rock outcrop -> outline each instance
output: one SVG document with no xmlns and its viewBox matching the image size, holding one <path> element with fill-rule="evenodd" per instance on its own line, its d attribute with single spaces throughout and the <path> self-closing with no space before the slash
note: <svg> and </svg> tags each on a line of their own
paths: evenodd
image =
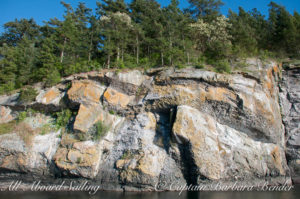
<svg viewBox="0 0 300 199">
<path fill-rule="evenodd" d="M 285 126 L 286 140 L 286 151 L 288 164 L 291 169 L 292 176 L 295 182 L 300 183 L 300 64 L 296 65 L 292 63 L 284 63 L 284 69 L 282 73 L 283 78 L 280 84 L 280 101 L 282 109 L 283 121 Z"/>
<path fill-rule="evenodd" d="M 105 190 L 123 190 L 138 191 L 169 190 L 171 187 L 158 185 L 167 185 L 175 182 L 179 185 L 192 184 L 211 184 L 216 182 L 229 183 L 238 181 L 250 186 L 267 181 L 274 184 L 291 183 L 291 176 L 296 183 L 300 171 L 299 132 L 300 99 L 299 90 L 299 67 L 287 68 L 281 73 L 282 67 L 274 62 L 265 63 L 249 58 L 248 63 L 250 72 L 235 72 L 231 74 L 224 74 L 192 68 L 179 69 L 171 68 L 161 68 L 148 70 L 145 74 L 138 70 L 119 71 L 107 70 L 78 74 L 66 78 L 58 85 L 48 89 L 40 88 L 36 100 L 25 105 L 18 102 L 18 93 L 10 96 L 0 96 L 0 125 L 7 125 L 12 129 L 0 135 L 0 181 L 8 178 L 12 175 L 16 178 L 25 178 L 30 175 L 36 178 L 42 177 L 50 182 L 59 179 L 91 180 L 100 183 Z M 16 120 L 20 112 L 30 108 L 43 113 L 33 113 L 23 120 Z"/>
</svg>

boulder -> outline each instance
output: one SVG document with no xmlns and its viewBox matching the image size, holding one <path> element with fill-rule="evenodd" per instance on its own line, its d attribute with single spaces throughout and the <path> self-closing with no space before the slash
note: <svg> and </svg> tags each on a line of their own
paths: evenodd
<svg viewBox="0 0 300 199">
<path fill-rule="evenodd" d="M 90 128 L 97 122 L 100 121 L 111 127 L 115 127 L 118 124 L 123 120 L 122 118 L 116 115 L 111 114 L 104 110 L 101 104 L 91 103 L 89 105 L 81 104 L 77 115 L 74 124 L 74 130 L 79 132 L 86 133 L 87 133 Z"/>
<path fill-rule="evenodd" d="M 147 109 L 153 111 L 166 111 L 174 107 L 181 105 L 188 105 L 213 116 L 220 123 L 225 124 L 242 131 L 253 138 L 258 139 L 263 139 L 269 142 L 276 143 L 281 142 L 281 145 L 284 145 L 283 126 L 281 122 L 276 122 L 281 120 L 280 108 L 278 102 L 278 95 L 273 94 L 279 92 L 274 87 L 276 84 L 274 76 L 267 77 L 267 80 L 260 83 L 253 79 L 246 78 L 242 75 L 238 74 L 228 75 L 188 68 L 181 70 L 168 69 L 156 77 L 155 83 L 144 99 Z M 271 67 L 271 71 L 276 70 Z M 269 82 L 272 85 L 269 87 Z"/>
<path fill-rule="evenodd" d="M 74 143 L 72 148 L 71 149 L 63 148 L 59 148 L 57 152 L 54 157 L 54 160 L 57 167 L 63 171 L 65 171 L 72 175 L 73 175 L 86 178 L 93 178 L 97 175 L 101 158 L 101 151 L 99 146 L 96 142 L 88 141 L 84 141 L 82 142 L 76 142 Z"/>
<path fill-rule="evenodd" d="M 108 72 L 105 74 L 105 78 L 106 77 L 110 87 L 117 89 L 127 95 L 135 95 L 138 90 L 138 89 L 147 78 L 148 80 L 148 77 L 142 74 L 141 71 L 137 70 L 131 70 L 133 71 L 114 72 Z"/>
<path fill-rule="evenodd" d="M 5 106 L 15 106 L 19 104 L 18 100 L 20 95 L 19 93 L 17 93 L 10 95 L 6 95 L 0 96 L 0 105 Z"/>
<path fill-rule="evenodd" d="M 55 175 L 51 169 L 52 158 L 56 151 L 58 147 L 60 139 L 58 137 L 60 131 L 57 132 L 51 132 L 45 135 L 37 135 L 32 138 L 32 145 L 27 145 L 23 138 L 16 133 L 6 134 L 0 136 L 0 150 L 1 154 L 0 161 L 0 169 L 6 170 L 11 172 L 22 173 L 29 173 L 32 175 Z"/>
<path fill-rule="evenodd" d="M 59 106 L 60 102 L 64 95 L 64 93 L 60 91 L 60 90 L 55 87 L 53 87 L 47 90 L 42 90 L 36 98 L 36 101 L 39 103 L 47 105 L 52 104 L 52 105 Z"/>
<path fill-rule="evenodd" d="M 69 89 L 67 93 L 70 100 L 72 102 L 76 104 L 85 104 L 96 103 L 100 103 L 100 98 L 105 90 L 105 86 L 103 86 L 93 81 L 88 80 L 84 80 L 78 81 L 79 80 L 74 80 L 72 83 L 72 87 Z"/>
<path fill-rule="evenodd" d="M 131 84 L 136 86 L 140 86 L 146 78 L 148 76 L 143 75 L 140 70 L 131 70 L 129 71 L 121 72 L 115 73 L 117 72 L 107 72 L 105 75 L 110 78 L 113 79 L 117 80 L 126 84 Z"/>
<path fill-rule="evenodd" d="M 0 106 L 0 124 L 5 123 L 7 123 L 15 119 L 16 118 L 15 115 L 12 114 L 12 110 L 8 107 L 2 106 Z"/>
<path fill-rule="evenodd" d="M 108 104 L 116 109 L 125 109 L 128 104 L 134 99 L 134 96 L 129 96 L 110 87 L 108 87 L 103 96 L 105 101 L 109 103 Z"/>
<path fill-rule="evenodd" d="M 176 119 L 173 128 L 173 134 L 177 142 L 184 146 L 191 146 L 190 149 L 191 156 L 200 175 L 204 176 L 211 180 L 230 179 L 239 178 L 241 179 L 262 178 L 269 175 L 276 176 L 284 176 L 288 174 L 288 168 L 285 159 L 284 150 L 279 143 L 277 144 L 265 143 L 261 141 L 256 141 L 250 138 L 245 134 L 227 126 L 219 123 L 212 117 L 188 106 L 179 106 L 177 110 Z"/>
</svg>

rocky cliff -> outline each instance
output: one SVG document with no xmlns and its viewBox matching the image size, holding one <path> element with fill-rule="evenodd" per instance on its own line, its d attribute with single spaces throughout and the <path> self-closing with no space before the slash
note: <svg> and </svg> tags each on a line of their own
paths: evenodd
<svg viewBox="0 0 300 199">
<path fill-rule="evenodd" d="M 157 68 L 146 71 L 132 70 L 122 71 L 106 70 L 75 75 L 64 79 L 61 83 L 51 88 L 43 88 L 37 84 L 38 95 L 32 102 L 20 102 L 18 93 L 0 97 L 0 124 L 5 127 L 5 132 L 0 132 L 0 180 L 4 182 L 10 179 L 22 179 L 29 182 L 35 179 L 43 179 L 50 183 L 66 180 L 89 180 L 102 185 L 103 190 L 169 190 L 169 183 L 186 184 L 209 184 L 217 182 L 228 183 L 238 181 L 250 186 L 265 182 L 277 184 L 291 183 L 291 178 L 299 176 L 300 155 L 299 148 L 300 143 L 299 136 L 299 68 L 293 67 L 283 68 L 274 62 L 265 63 L 255 59 L 248 59 L 246 72 L 235 72 L 231 74 L 223 74 L 192 68 L 179 69 L 169 68 Z M 58 115 L 67 111 L 72 112 L 65 126 L 59 126 Z M 18 119 L 27 110 L 32 110 L 22 120 Z"/>
<path fill-rule="evenodd" d="M 294 182 L 300 183 L 300 122 L 300 63 L 295 63 L 287 64 L 282 65 L 284 69 L 282 74 L 282 78 L 279 85 L 280 91 L 280 101 L 282 108 L 283 124 L 285 125 L 286 145 L 286 153 L 288 165 L 289 165 Z"/>
</svg>

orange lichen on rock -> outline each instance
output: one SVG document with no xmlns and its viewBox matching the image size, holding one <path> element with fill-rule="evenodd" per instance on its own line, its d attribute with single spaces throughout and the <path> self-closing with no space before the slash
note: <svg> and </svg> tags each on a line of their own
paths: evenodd
<svg viewBox="0 0 300 199">
<path fill-rule="evenodd" d="M 45 102 L 48 103 L 52 102 L 53 100 L 57 98 L 60 94 L 60 92 L 56 89 L 50 89 L 49 91 L 45 93 L 44 98 Z"/>
<path fill-rule="evenodd" d="M 277 169 L 279 170 L 281 175 L 285 175 L 285 172 L 282 166 L 282 161 L 280 153 L 278 146 L 275 146 L 273 150 L 272 150 L 270 154 L 275 164 L 274 164 Z"/>
<path fill-rule="evenodd" d="M 103 93 L 105 88 L 92 81 L 86 80 L 82 81 L 74 81 L 72 82 L 72 86 L 68 91 L 68 95 L 70 100 L 77 102 L 91 102 L 98 103 L 100 100 L 100 98 Z"/>
<path fill-rule="evenodd" d="M 125 108 L 131 101 L 134 97 L 135 96 L 129 96 L 116 90 L 112 88 L 109 88 L 105 91 L 104 96 L 105 100 L 110 104 L 114 106 L 119 106 L 123 108 Z"/>
</svg>

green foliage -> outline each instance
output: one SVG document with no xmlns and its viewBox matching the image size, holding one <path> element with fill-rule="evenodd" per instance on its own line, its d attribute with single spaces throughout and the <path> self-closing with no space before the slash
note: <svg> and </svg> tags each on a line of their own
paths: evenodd
<svg viewBox="0 0 300 199">
<path fill-rule="evenodd" d="M 27 117 L 31 117 L 38 112 L 30 108 L 24 111 L 20 112 L 17 118 L 17 121 L 20 122 L 24 121 Z"/>
<path fill-rule="evenodd" d="M 28 113 L 25 111 L 21 112 L 20 112 L 17 119 L 19 121 L 17 122 L 22 122 L 23 121 L 28 117 Z"/>
<path fill-rule="evenodd" d="M 96 13 L 86 7 L 84 3 L 79 3 L 75 9 L 69 4 L 62 2 L 65 12 L 62 19 L 52 18 L 42 26 L 37 25 L 33 19 L 24 19 L 12 21 L 4 24 L 5 31 L 0 35 L 0 95 L 41 81 L 45 82 L 46 87 L 57 84 L 61 78 L 72 74 L 113 67 L 119 69 L 140 67 L 147 68 L 161 66 L 170 66 L 180 68 L 187 66 L 194 66 L 202 69 L 208 60 L 199 60 L 198 56 L 214 60 L 227 60 L 242 57 L 256 56 L 265 59 L 275 57 L 290 57 L 295 58 L 300 57 L 300 16 L 298 12 L 290 13 L 284 7 L 273 2 L 269 3 L 269 13 L 267 18 L 256 9 L 247 12 L 241 7 L 237 13 L 230 11 L 227 18 L 220 14 L 219 9 L 222 4 L 222 0 L 189 0 L 190 7 L 184 11 L 180 9 L 178 0 L 172 0 L 169 5 L 162 7 L 156 0 L 140 0 L 127 3 L 122 0 L 112 1 L 106 0 L 97 2 Z M 226 62 L 221 61 L 215 65 L 217 71 L 231 71 Z M 27 98 L 24 94 L 24 100 L 32 100 Z"/>
<path fill-rule="evenodd" d="M 51 132 L 53 130 L 54 130 L 53 126 L 50 124 L 46 124 L 42 126 L 40 130 L 40 134 L 43 135 L 44 135 Z"/>
<path fill-rule="evenodd" d="M 219 60 L 221 61 L 217 61 L 213 63 L 214 68 L 216 71 L 217 72 L 222 72 L 231 73 L 231 67 L 228 61 L 226 60 Z"/>
<path fill-rule="evenodd" d="M 113 115 L 115 115 L 115 111 L 113 110 L 109 110 L 109 113 Z"/>
<path fill-rule="evenodd" d="M 24 103 L 28 103 L 34 101 L 36 97 L 38 94 L 36 90 L 37 89 L 35 89 L 32 87 L 28 87 L 23 89 L 22 89 L 20 93 L 19 100 Z"/>
<path fill-rule="evenodd" d="M 65 128 L 68 124 L 72 116 L 72 112 L 68 109 L 65 109 L 60 112 L 55 113 L 56 119 L 56 126 L 59 128 Z"/>
<path fill-rule="evenodd" d="M 56 70 L 55 70 L 47 75 L 45 85 L 49 87 L 53 86 L 60 82 L 61 78 L 60 73 Z"/>
<path fill-rule="evenodd" d="M 131 151 L 127 150 L 122 154 L 121 159 L 125 160 L 123 159 L 131 159 L 134 155 Z"/>
<path fill-rule="evenodd" d="M 99 121 L 95 124 L 96 130 L 96 132 L 94 138 L 96 140 L 98 140 L 104 136 L 105 136 L 108 131 L 109 131 L 110 127 L 104 124 L 103 122 Z"/>
<path fill-rule="evenodd" d="M 264 61 L 270 59 L 270 58 L 274 58 L 275 57 L 274 53 L 271 52 L 267 50 L 262 50 L 258 53 L 260 54 L 258 55 L 260 59 Z"/>
<path fill-rule="evenodd" d="M 85 135 L 82 133 L 78 133 L 77 136 L 80 141 L 86 141 L 87 140 Z"/>
<path fill-rule="evenodd" d="M 82 162 L 82 161 L 81 157 L 77 157 L 76 163 L 79 164 Z"/>
<path fill-rule="evenodd" d="M 197 63 L 196 65 L 195 63 L 195 68 L 198 69 L 203 69 L 205 67 L 203 63 Z"/>
<path fill-rule="evenodd" d="M 185 68 L 187 66 L 183 64 L 178 64 L 177 63 L 176 68 L 181 69 Z"/>
<path fill-rule="evenodd" d="M 10 121 L 12 122 L 4 123 L 0 124 L 0 135 L 5 134 L 12 132 L 15 127 L 16 123 L 16 121 Z"/>
</svg>

